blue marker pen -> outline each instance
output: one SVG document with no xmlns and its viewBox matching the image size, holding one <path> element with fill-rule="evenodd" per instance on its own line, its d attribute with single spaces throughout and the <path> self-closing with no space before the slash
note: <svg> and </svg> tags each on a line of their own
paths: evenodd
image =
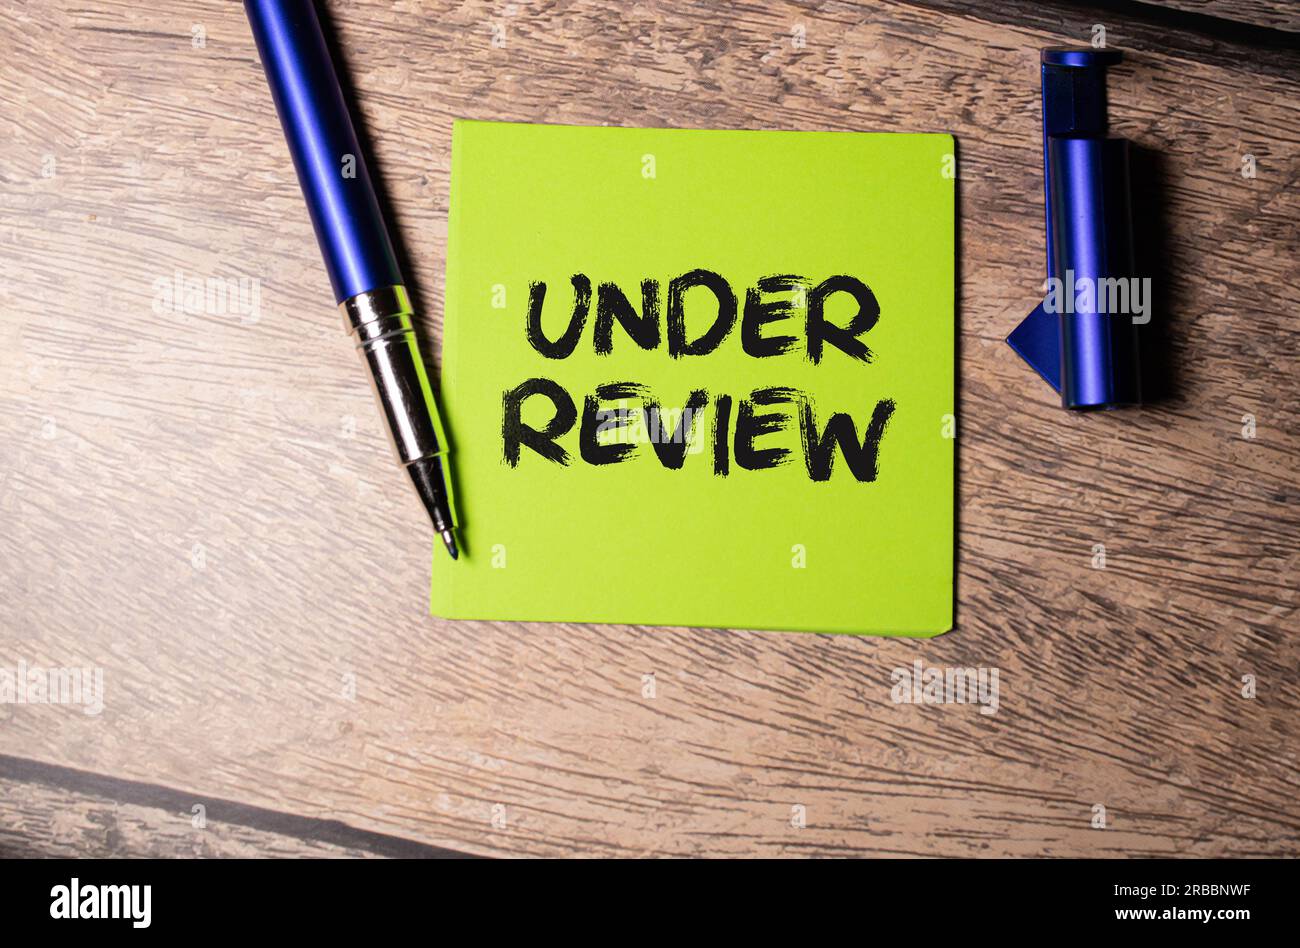
<svg viewBox="0 0 1300 948">
<path fill-rule="evenodd" d="M 312 0 L 245 0 L 245 8 L 340 310 L 370 370 L 378 400 L 387 421 L 399 462 L 404 466 L 452 558 L 459 556 L 454 534 L 455 519 L 447 460 L 447 441 L 412 327 L 410 302 Z"/>
</svg>

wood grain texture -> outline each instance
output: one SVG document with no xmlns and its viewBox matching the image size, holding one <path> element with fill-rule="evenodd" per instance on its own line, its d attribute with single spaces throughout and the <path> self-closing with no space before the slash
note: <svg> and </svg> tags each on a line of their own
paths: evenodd
<svg viewBox="0 0 1300 948">
<path fill-rule="evenodd" d="M 80 793 L 51 791 L 23 783 L 0 780 L 0 788 L 5 794 L 4 823 L 0 827 L 0 858 L 112 858 L 127 855 L 136 858 L 251 858 L 371 858 L 368 850 L 314 843 L 245 828 L 213 825 L 196 828 L 188 814 L 160 812 L 154 809 Z"/>
<path fill-rule="evenodd" d="M 1142 0 L 1142 2 L 1162 8 L 1202 15 L 1230 22 L 1248 24 L 1292 33 L 1300 32 L 1300 5 L 1293 2 L 1274 2 L 1270 0 Z"/>
<path fill-rule="evenodd" d="M 355 354 L 343 335 L 242 10 L 233 2 L 8 2 L 0 17 L 0 569 L 0 665 L 99 666 L 105 673 L 105 710 L 0 704 L 0 753 L 478 854 L 1294 855 L 1300 852 L 1296 590 L 1300 561 L 1297 184 L 1297 55 L 1164 28 L 1132 13 L 1035 3 L 641 2 L 554 0 L 501 4 L 368 0 L 330 5 L 435 360 L 440 334 L 452 118 L 692 127 L 954 131 L 960 148 L 959 604 L 956 631 L 928 642 L 730 631 L 440 621 L 425 614 L 430 546 L 415 499 L 400 485 Z M 1002 340 L 1038 299 L 1044 269 L 1037 50 L 1086 40 L 1100 14 L 1111 45 L 1133 52 L 1111 80 L 1112 127 L 1143 149 L 1140 230 L 1160 293 L 1155 346 L 1171 369 L 1168 397 L 1139 411 L 1067 415 Z M 1000 711 L 892 704 L 890 671 L 914 662 L 1000 668 Z M 258 319 L 168 308 L 156 295 L 175 274 L 260 280 Z M 46 834 L 73 848 L 91 815 L 31 818 L 43 805 L 7 788 L 0 800 L 0 839 Z M 142 820 L 131 832 L 149 852 L 192 853 L 192 840 Z M 1092 829 L 1094 805 L 1105 805 L 1109 828 Z"/>
<path fill-rule="evenodd" d="M 350 827 L 342 822 L 303 817 L 162 787 L 1 755 L 5 776 L 0 778 L 0 858 L 153 857 L 231 858 L 236 857 L 353 858 L 455 858 L 461 854 Z"/>
</svg>

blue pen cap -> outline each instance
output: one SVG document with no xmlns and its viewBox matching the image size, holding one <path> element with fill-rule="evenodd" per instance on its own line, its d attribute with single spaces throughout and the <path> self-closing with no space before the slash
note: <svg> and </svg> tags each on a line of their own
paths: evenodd
<svg viewBox="0 0 1300 948">
<path fill-rule="evenodd" d="M 1119 52 L 1090 49 L 1046 49 L 1041 56 L 1048 296 L 1008 337 L 1009 344 L 1061 394 L 1063 408 L 1078 409 L 1112 408 L 1141 401 L 1137 329 L 1133 319 L 1136 286 L 1131 217 L 1128 142 L 1107 137 L 1106 67 L 1121 61 Z"/>
<path fill-rule="evenodd" d="M 1063 312 L 1059 313 L 1061 365 L 1060 386 L 1063 406 L 1072 409 L 1104 408 L 1139 402 L 1137 331 L 1133 321 L 1130 296 L 1134 269 L 1129 200 L 1128 143 L 1122 139 L 1053 137 L 1048 140 L 1047 162 L 1051 170 L 1052 186 L 1050 190 L 1053 260 L 1052 273 L 1061 280 Z"/>
</svg>

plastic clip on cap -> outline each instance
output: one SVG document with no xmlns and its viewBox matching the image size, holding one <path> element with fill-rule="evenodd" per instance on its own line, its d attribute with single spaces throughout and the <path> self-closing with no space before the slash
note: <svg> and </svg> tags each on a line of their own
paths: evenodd
<svg viewBox="0 0 1300 948">
<path fill-rule="evenodd" d="M 1041 56 L 1048 296 L 1008 337 L 1008 344 L 1060 393 L 1065 409 L 1107 409 L 1140 402 L 1137 331 L 1130 312 L 1111 312 L 1114 302 L 1128 299 L 1134 271 L 1127 141 L 1107 137 L 1106 68 L 1122 60 L 1119 52 L 1088 49 L 1045 49 Z"/>
</svg>

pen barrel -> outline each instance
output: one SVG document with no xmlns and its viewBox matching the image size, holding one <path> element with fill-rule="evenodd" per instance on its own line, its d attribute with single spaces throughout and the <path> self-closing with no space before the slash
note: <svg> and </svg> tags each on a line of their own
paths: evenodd
<svg viewBox="0 0 1300 948">
<path fill-rule="evenodd" d="M 314 5 L 312 0 L 245 0 L 245 8 L 338 303 L 372 290 L 399 285 L 403 282 L 375 193 Z"/>
<path fill-rule="evenodd" d="M 346 325 L 369 368 L 376 396 L 387 423 L 397 460 L 404 466 L 420 459 L 444 454 L 447 444 L 412 324 L 412 311 L 405 287 L 397 285 L 357 294 L 340 304 Z"/>
</svg>

